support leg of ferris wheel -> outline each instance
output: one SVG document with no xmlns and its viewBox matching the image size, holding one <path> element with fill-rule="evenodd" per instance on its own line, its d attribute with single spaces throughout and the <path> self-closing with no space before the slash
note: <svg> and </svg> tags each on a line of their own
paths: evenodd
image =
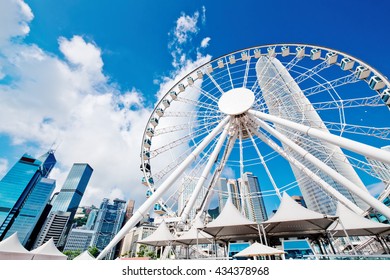
<svg viewBox="0 0 390 280">
<path fill-rule="evenodd" d="M 199 210 L 197 214 L 196 218 L 199 218 L 208 206 L 210 202 L 212 195 L 212 191 L 223 170 L 230 155 L 237 137 L 237 132 L 235 132 L 233 136 L 229 137 L 229 139 L 219 166 L 217 166 L 215 170 L 211 181 L 206 194 Z M 228 191 L 228 199 L 231 198 L 231 191 Z M 229 185 L 227 188 L 230 189 Z"/>
<path fill-rule="evenodd" d="M 228 134 L 229 129 L 231 125 L 231 122 L 225 126 L 223 131 L 220 136 L 214 149 L 211 154 L 205 167 L 194 189 L 188 202 L 185 207 L 181 216 L 181 220 L 184 224 L 185 223 L 188 217 L 190 212 L 193 208 L 200 192 L 214 164 L 217 159 L 219 154 Z"/>
<path fill-rule="evenodd" d="M 320 160 L 301 147 L 284 135 L 273 128 L 263 121 L 254 119 L 264 130 L 265 130 L 275 137 L 280 141 L 292 149 L 317 167 L 343 186 L 348 190 L 353 193 L 359 197 L 370 206 L 377 210 L 385 216 L 390 219 L 390 210 L 387 206 L 380 202 L 372 196 L 366 191 L 362 189 L 336 171 Z"/>
<path fill-rule="evenodd" d="M 294 157 L 290 155 L 281 147 L 273 141 L 258 131 L 250 130 L 255 134 L 265 143 L 279 154 L 284 158 L 290 163 L 300 170 L 321 187 L 326 192 L 332 197 L 339 201 L 344 205 L 350 209 L 358 214 L 363 214 L 364 211 L 331 186 L 325 181 L 299 161 Z"/>
<path fill-rule="evenodd" d="M 340 136 L 334 135 L 328 132 L 301 124 L 295 123 L 295 122 L 254 110 L 249 110 L 249 113 L 263 120 L 272 122 L 292 129 L 306 134 L 306 135 L 320 139 L 332 144 L 346 149 L 365 156 L 369 158 L 378 160 L 384 163 L 390 164 L 390 152 L 373 147 L 369 145 L 345 138 Z"/>
<path fill-rule="evenodd" d="M 120 242 L 125 235 L 139 222 L 150 209 L 162 196 L 173 184 L 180 176 L 184 171 L 196 158 L 206 147 L 218 134 L 229 121 L 231 117 L 227 116 L 214 128 L 192 152 L 176 169 L 142 205 L 136 210 L 134 214 L 98 256 L 97 259 L 103 259 L 106 255 L 116 244 Z"/>
</svg>

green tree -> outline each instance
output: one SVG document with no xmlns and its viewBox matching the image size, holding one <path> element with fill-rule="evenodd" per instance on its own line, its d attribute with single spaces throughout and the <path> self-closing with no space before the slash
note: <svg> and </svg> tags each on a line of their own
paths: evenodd
<svg viewBox="0 0 390 280">
<path fill-rule="evenodd" d="M 99 255 L 100 251 L 96 246 L 91 247 L 91 245 L 88 249 L 88 251 L 91 255 L 95 257 L 95 258 Z"/>
<path fill-rule="evenodd" d="M 64 251 L 63 254 L 65 254 L 68 258 L 68 260 L 72 260 L 76 257 L 82 253 L 81 250 L 66 250 L 68 251 Z"/>
</svg>

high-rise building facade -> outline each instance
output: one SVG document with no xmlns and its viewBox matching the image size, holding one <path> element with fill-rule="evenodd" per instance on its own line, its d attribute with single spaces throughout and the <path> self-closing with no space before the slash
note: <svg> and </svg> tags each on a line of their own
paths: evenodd
<svg viewBox="0 0 390 280">
<path fill-rule="evenodd" d="M 66 225 L 67 225 L 70 218 L 70 212 L 55 211 L 57 212 L 52 213 L 48 216 L 38 236 L 34 245 L 33 244 L 33 249 L 34 249 L 42 245 L 52 238 L 53 238 L 54 243 L 57 247 L 60 241 L 60 240 L 64 235 L 66 229 Z"/>
<path fill-rule="evenodd" d="M 260 223 L 267 220 L 267 214 L 263 198 L 261 194 L 260 183 L 259 185 L 258 177 L 253 175 L 253 173 L 249 172 L 245 172 L 238 180 L 242 198 L 243 196 L 243 206 L 244 212 L 247 218 L 258 223 Z"/>
<path fill-rule="evenodd" d="M 182 183 L 180 186 L 179 192 L 178 207 L 178 211 L 179 215 L 181 215 L 192 195 L 194 191 L 196 185 L 199 179 L 198 177 L 187 176 L 183 178 Z M 195 216 L 196 214 L 196 210 L 201 207 L 206 190 L 205 188 L 201 188 L 201 189 L 195 201 L 194 205 L 190 211 L 188 217 L 191 221 Z"/>
<path fill-rule="evenodd" d="M 62 248 L 65 244 L 67 234 L 70 230 L 70 226 L 87 186 L 93 170 L 88 164 L 82 163 L 75 163 L 72 167 L 59 193 L 53 196 L 51 203 L 52 204 L 52 208 L 44 225 L 34 245 L 34 249 L 42 244 L 52 237 L 56 246 Z M 53 230 L 50 229 L 51 225 L 55 227 Z M 61 225 L 65 228 L 60 229 Z M 67 223 L 64 223 L 65 219 Z"/>
<path fill-rule="evenodd" d="M 115 236 L 122 226 L 125 215 L 126 201 L 118 199 L 115 199 L 112 204 L 109 201 L 109 199 L 104 199 L 100 207 L 93 230 L 96 232 L 94 239 L 91 246 L 96 246 L 99 250 L 103 250 Z M 107 259 L 113 259 L 115 254 L 115 247 L 104 257 Z"/>
<path fill-rule="evenodd" d="M 92 174 L 93 170 L 88 164 L 82 163 L 74 163 L 60 191 L 56 197 L 52 201 L 53 206 L 51 212 L 62 211 L 71 213 L 71 219 L 73 219 L 88 184 L 90 178 Z"/>
<path fill-rule="evenodd" d="M 11 235 L 18 231 L 18 237 L 24 246 L 28 241 L 55 187 L 55 181 L 46 178 L 49 174 L 56 162 L 53 151 L 50 151 L 44 155 L 39 160 L 25 153 L 14 166 L 9 171 L 0 182 L 0 240 Z"/>
<path fill-rule="evenodd" d="M 237 180 L 235 179 L 231 179 L 221 178 L 217 181 L 216 188 L 218 192 L 218 205 L 219 211 L 222 211 L 223 207 L 225 204 L 230 194 L 231 199 L 233 204 L 235 205 L 237 209 L 241 211 L 241 199 L 239 185 Z"/>
<path fill-rule="evenodd" d="M 324 123 L 310 102 L 286 69 L 278 59 L 261 56 L 257 62 L 256 67 L 257 80 L 263 94 L 264 99 L 270 114 L 292 121 L 293 121 L 328 132 Z M 340 148 L 318 139 L 275 124 L 275 129 L 285 135 L 307 151 L 325 163 L 330 167 L 351 181 L 357 186 L 363 190 L 367 191 L 363 183 Z M 312 210 L 326 214 L 335 214 L 337 205 L 329 195 L 319 186 L 312 180 L 301 180 L 307 176 L 299 169 L 291 165 L 294 174 L 298 182 L 300 189 L 308 208 Z M 288 146 L 283 144 L 284 150 L 298 160 L 313 172 L 315 173 L 331 186 L 357 205 L 362 209 L 367 209 L 367 205 L 358 197 L 350 192 L 324 172 L 320 170 L 307 160 L 303 158 L 296 152 Z"/>
<path fill-rule="evenodd" d="M 66 250 L 74 251 L 79 250 L 82 252 L 86 251 L 91 246 L 93 238 L 95 234 L 95 231 L 80 228 L 76 228 L 71 230 L 69 234 L 63 251 L 68 251 Z"/>
</svg>

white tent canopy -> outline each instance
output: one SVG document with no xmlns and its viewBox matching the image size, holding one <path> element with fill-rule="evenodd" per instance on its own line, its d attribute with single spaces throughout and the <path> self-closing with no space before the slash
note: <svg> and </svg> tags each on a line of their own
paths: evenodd
<svg viewBox="0 0 390 280">
<path fill-rule="evenodd" d="M 27 250 L 26 250 L 20 242 L 16 232 L 10 236 L 2 241 L 0 243 L 0 260 L 31 260 L 33 256 L 34 255 Z"/>
<path fill-rule="evenodd" d="M 188 245 L 201 244 L 209 244 L 213 243 L 213 237 L 209 234 L 201 230 L 197 230 L 197 225 L 193 225 L 189 230 L 179 237 L 177 239 L 178 242 L 184 244 Z"/>
<path fill-rule="evenodd" d="M 137 242 L 139 243 L 154 246 L 170 246 L 176 239 L 171 233 L 166 224 L 165 221 L 162 221 L 158 228 L 152 234 L 141 240 Z"/>
<path fill-rule="evenodd" d="M 346 236 L 344 230 L 351 236 L 362 236 L 377 235 L 390 234 L 390 225 L 386 224 L 379 223 L 365 218 L 353 212 L 339 202 L 336 214 L 338 216 L 340 221 L 336 221 L 331 225 L 329 226 L 328 230 L 336 237 Z"/>
<path fill-rule="evenodd" d="M 34 254 L 33 259 L 34 260 L 66 260 L 67 258 L 68 257 L 58 250 L 54 243 L 53 239 L 51 238 L 45 243 L 39 247 L 30 252 Z"/>
<path fill-rule="evenodd" d="M 315 234 L 324 233 L 329 226 L 338 217 L 325 215 L 308 209 L 304 207 L 292 199 L 288 194 L 284 193 L 279 207 L 276 213 L 268 220 L 262 223 L 263 224 L 268 235 L 275 236 L 304 236 L 310 234 Z"/>
<path fill-rule="evenodd" d="M 285 254 L 285 252 L 281 250 L 275 249 L 275 248 L 264 245 L 257 242 L 256 242 L 251 245 L 245 249 L 234 255 L 236 257 L 246 257 L 263 256 L 280 255 Z"/>
<path fill-rule="evenodd" d="M 95 258 L 90 254 L 88 250 L 86 251 L 85 251 L 78 256 L 73 259 L 74 260 L 95 260 Z"/>
<path fill-rule="evenodd" d="M 246 237 L 249 235 L 258 235 L 258 224 L 244 217 L 234 205 L 229 198 L 223 209 L 218 217 L 203 228 L 204 231 L 217 238 L 224 239 L 230 238 L 229 239 Z"/>
</svg>

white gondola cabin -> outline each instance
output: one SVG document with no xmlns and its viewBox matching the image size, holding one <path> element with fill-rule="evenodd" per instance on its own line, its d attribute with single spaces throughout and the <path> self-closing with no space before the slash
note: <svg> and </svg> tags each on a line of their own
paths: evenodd
<svg viewBox="0 0 390 280">
<path fill-rule="evenodd" d="M 157 108 L 156 110 L 156 114 L 160 117 L 162 117 L 164 114 L 164 110 L 161 108 Z"/>
<path fill-rule="evenodd" d="M 150 120 L 150 124 L 155 127 L 156 126 L 157 126 L 159 121 L 158 120 L 157 118 L 151 118 Z"/>
<path fill-rule="evenodd" d="M 150 152 L 148 151 L 143 151 L 143 159 L 146 160 L 150 159 Z"/>
<path fill-rule="evenodd" d="M 312 49 L 310 52 L 310 56 L 311 60 L 316 60 L 320 58 L 321 56 L 321 50 L 319 49 Z"/>
<path fill-rule="evenodd" d="M 151 140 L 149 139 L 144 139 L 144 147 L 149 148 L 150 148 L 151 144 Z"/>
<path fill-rule="evenodd" d="M 219 68 L 223 68 L 224 67 L 224 63 L 222 59 L 219 59 L 217 63 L 217 64 Z"/>
<path fill-rule="evenodd" d="M 180 83 L 178 86 L 180 92 L 184 92 L 185 91 L 185 87 L 184 84 Z"/>
<path fill-rule="evenodd" d="M 236 60 L 234 55 L 230 55 L 229 58 L 230 65 L 231 64 L 235 64 L 236 62 Z"/>
<path fill-rule="evenodd" d="M 154 129 L 150 127 L 146 129 L 146 134 L 150 137 L 154 136 Z"/>
<path fill-rule="evenodd" d="M 162 102 L 163 106 L 166 108 L 168 108 L 170 105 L 170 101 L 166 99 L 165 98 Z"/>
<path fill-rule="evenodd" d="M 345 57 L 341 60 L 340 68 L 341 66 L 341 69 L 345 71 L 350 70 L 354 67 L 354 63 L 355 63 L 352 59 Z"/>
<path fill-rule="evenodd" d="M 261 52 L 260 49 L 254 49 L 254 52 L 253 50 L 255 58 L 259 58 L 261 56 Z"/>
<path fill-rule="evenodd" d="M 203 77 L 203 72 L 200 70 L 198 70 L 197 73 L 197 77 L 200 79 L 204 78 Z"/>
<path fill-rule="evenodd" d="M 171 91 L 169 94 L 172 99 L 172 100 L 176 100 L 177 99 L 177 95 L 178 95 L 175 91 Z"/>
<path fill-rule="evenodd" d="M 296 57 L 298 58 L 302 58 L 305 54 L 305 48 L 302 46 L 298 46 L 296 49 Z"/>
<path fill-rule="evenodd" d="M 383 101 L 386 105 L 390 106 L 390 89 L 388 89 L 384 90 L 381 94 L 381 97 Z"/>
<path fill-rule="evenodd" d="M 151 177 L 147 179 L 144 177 L 142 179 L 142 184 L 146 186 L 150 185 L 148 184 L 153 185 L 154 183 L 153 178 Z"/>
<path fill-rule="evenodd" d="M 241 57 L 243 61 L 249 60 L 247 59 L 249 58 L 248 55 L 247 51 L 243 51 L 242 53 L 241 51 Z"/>
<path fill-rule="evenodd" d="M 329 65 L 333 64 L 337 62 L 338 55 L 336 53 L 332 52 L 328 52 L 325 57 L 326 61 Z"/>
<path fill-rule="evenodd" d="M 357 67 L 355 71 L 355 74 L 358 79 L 364 79 L 368 77 L 370 75 L 371 71 L 367 68 L 361 65 Z"/>
<path fill-rule="evenodd" d="M 284 57 L 289 55 L 290 54 L 290 50 L 289 46 L 282 46 L 281 50 L 282 52 L 282 56 Z"/>
<path fill-rule="evenodd" d="M 208 72 L 209 74 L 213 72 L 213 68 L 212 65 L 207 65 L 206 70 L 207 70 L 207 74 Z"/>
<path fill-rule="evenodd" d="M 154 209 L 153 209 L 156 214 L 162 215 L 166 213 L 166 212 L 163 208 L 159 203 L 157 203 L 154 205 Z"/>
<path fill-rule="evenodd" d="M 380 77 L 376 76 L 372 76 L 370 79 L 369 84 L 370 88 L 374 90 L 379 90 L 385 87 L 385 84 Z"/>
<path fill-rule="evenodd" d="M 276 53 L 275 55 L 275 47 L 269 47 L 267 48 L 268 56 L 271 57 L 275 57 Z"/>
<path fill-rule="evenodd" d="M 193 85 L 194 83 L 194 81 L 192 77 L 189 77 L 188 76 L 187 81 L 189 85 Z"/>
</svg>

